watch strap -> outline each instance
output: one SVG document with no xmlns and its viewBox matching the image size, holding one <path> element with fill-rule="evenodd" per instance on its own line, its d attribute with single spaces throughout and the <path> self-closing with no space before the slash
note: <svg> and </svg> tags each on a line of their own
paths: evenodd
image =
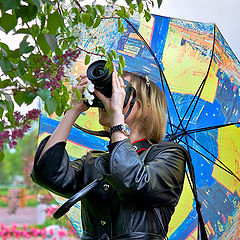
<svg viewBox="0 0 240 240">
<path fill-rule="evenodd" d="M 112 126 L 110 130 L 110 135 L 112 135 L 112 133 L 119 131 L 123 131 L 124 129 L 124 125 L 123 124 L 119 124 L 119 125 Z"/>
</svg>

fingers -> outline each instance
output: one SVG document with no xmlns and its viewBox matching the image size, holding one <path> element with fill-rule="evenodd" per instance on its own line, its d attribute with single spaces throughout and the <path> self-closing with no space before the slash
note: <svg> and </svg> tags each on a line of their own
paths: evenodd
<svg viewBox="0 0 240 240">
<path fill-rule="evenodd" d="M 106 102 L 107 99 L 100 91 L 96 90 L 94 92 L 99 99 L 103 102 Z"/>
<path fill-rule="evenodd" d="M 87 75 L 80 75 L 78 79 L 77 78 L 78 84 L 76 85 L 81 86 L 87 84 L 89 82 L 89 78 L 88 80 Z"/>
<path fill-rule="evenodd" d="M 86 75 L 80 75 L 77 79 L 78 83 L 77 85 L 72 87 L 73 91 L 75 89 L 79 89 L 81 93 L 82 93 L 90 80 L 88 79 Z"/>
<path fill-rule="evenodd" d="M 125 88 L 125 85 L 123 80 L 121 76 L 118 76 L 118 74 L 115 67 L 114 68 L 113 74 L 113 78 L 112 85 L 113 91 L 116 90 L 120 89 L 121 91 L 121 89 Z"/>
</svg>

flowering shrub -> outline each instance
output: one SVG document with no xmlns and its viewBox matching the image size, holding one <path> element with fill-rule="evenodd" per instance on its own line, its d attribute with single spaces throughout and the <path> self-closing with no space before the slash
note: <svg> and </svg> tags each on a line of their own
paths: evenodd
<svg viewBox="0 0 240 240">
<path fill-rule="evenodd" d="M 113 59 L 118 60 L 118 74 L 122 74 L 125 63 L 124 57 L 109 49 L 105 50 L 104 46 L 95 46 L 89 52 L 83 48 L 86 41 L 94 41 L 94 29 L 98 28 L 103 19 L 116 19 L 118 24 L 118 32 L 123 33 L 125 30 L 122 20 L 128 18 L 136 12 L 143 13 L 146 21 L 150 21 L 149 5 L 153 4 L 153 0 L 136 1 L 130 0 L 125 0 L 129 8 L 114 5 L 115 0 L 105 0 L 106 5 L 102 6 L 97 4 L 89 5 L 82 5 L 82 1 L 74 0 L 66 4 L 60 0 L 36 0 L 32 1 L 20 0 L 1 0 L 0 8 L 1 12 L 0 27 L 7 35 L 10 31 L 13 37 L 16 34 L 22 34 L 23 37 L 19 47 L 13 50 L 5 43 L 0 41 L 0 66 L 2 74 L 0 84 L 0 162 L 4 157 L 4 143 L 9 143 L 10 148 L 16 147 L 17 139 L 22 137 L 30 129 L 30 120 L 36 119 L 40 112 L 36 110 L 29 111 L 25 117 L 15 110 L 17 103 L 21 108 L 22 104 L 30 105 L 36 97 L 40 97 L 44 103 L 45 109 L 50 116 L 54 112 L 59 116 L 71 107 L 69 103 L 70 94 L 70 90 L 64 86 L 64 78 L 69 77 L 68 75 L 71 64 L 75 61 L 81 52 L 85 52 L 85 65 L 89 64 L 90 60 L 90 56 L 97 55 L 106 59 L 106 67 L 111 72 L 113 69 Z M 89 90 L 86 95 L 90 104 L 93 100 Z M 160 7 L 162 0 L 156 0 Z M 77 76 L 70 76 L 71 79 Z M 15 40 L 9 40 L 10 43 Z"/>
<path fill-rule="evenodd" d="M 8 143 L 10 148 L 14 148 L 17 144 L 17 141 L 15 141 L 19 138 L 22 139 L 24 135 L 24 133 L 28 132 L 31 127 L 31 121 L 33 120 L 37 120 L 37 119 L 40 114 L 40 110 L 36 109 L 33 109 L 29 111 L 25 116 L 21 114 L 20 113 L 19 111 L 15 111 L 13 114 L 15 123 L 15 128 L 11 128 L 10 130 L 6 130 L 1 133 L 0 134 L 0 149 L 1 151 L 3 147 L 3 143 L 6 142 Z"/>
<path fill-rule="evenodd" d="M 48 218 L 52 217 L 53 213 L 57 210 L 59 206 L 54 204 L 54 205 L 49 206 L 46 211 L 47 215 L 47 219 Z"/>
<path fill-rule="evenodd" d="M 33 237 L 34 237 L 34 239 L 40 238 L 38 239 L 44 239 L 48 236 L 53 236 L 54 234 L 54 227 L 49 226 L 47 230 L 45 227 L 41 229 L 31 226 L 26 225 L 28 224 L 23 224 L 22 226 L 18 226 L 15 222 L 10 226 L 5 225 L 7 224 L 1 223 L 0 226 L 0 239 L 6 240 L 8 239 L 10 240 L 14 238 L 15 239 L 29 239 Z M 73 230 L 68 230 L 64 228 L 59 228 L 57 234 L 60 239 L 62 239 L 68 236 L 70 240 L 73 235 L 74 235 Z M 54 238 L 55 237 L 51 238 L 54 239 Z"/>
</svg>

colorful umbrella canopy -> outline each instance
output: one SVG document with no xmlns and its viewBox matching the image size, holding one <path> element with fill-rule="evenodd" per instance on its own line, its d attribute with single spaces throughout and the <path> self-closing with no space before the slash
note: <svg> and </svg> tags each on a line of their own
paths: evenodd
<svg viewBox="0 0 240 240">
<path fill-rule="evenodd" d="M 195 180 L 206 231 L 209 239 L 236 239 L 240 234 L 239 222 L 240 218 L 240 123 L 240 63 L 223 37 L 216 25 L 171 18 L 154 15 L 148 23 L 139 15 L 125 21 L 126 31 L 121 35 L 117 30 L 117 23 L 114 19 L 104 20 L 98 28 L 94 30 L 95 39 L 84 43 L 81 47 L 90 51 L 96 46 L 102 46 L 108 50 L 114 50 L 125 57 L 126 63 L 126 70 L 148 76 L 153 81 L 165 92 L 168 104 L 168 120 L 166 141 L 176 141 L 185 147 L 190 153 L 195 171 Z M 189 178 L 189 172 L 187 169 L 184 190 L 170 223 L 168 235 L 169 239 L 197 239 L 198 216 Z M 106 150 L 109 140 L 87 134 L 73 127 L 68 140 L 67 149 L 71 159 L 78 158 L 90 149 Z M 77 121 L 79 125 L 92 130 L 101 130 L 96 109 L 90 108 L 87 112 L 82 114 Z M 40 118 L 39 139 L 52 133 L 60 120 L 56 115 L 48 116 L 43 112 Z M 77 231 L 81 236 L 80 209 L 80 202 L 69 211 L 68 215 Z M 87 67 L 84 63 L 85 54 L 83 52 L 74 66 L 72 71 L 78 75 L 86 72 Z M 64 199 L 55 195 L 58 202 L 63 203 Z"/>
</svg>

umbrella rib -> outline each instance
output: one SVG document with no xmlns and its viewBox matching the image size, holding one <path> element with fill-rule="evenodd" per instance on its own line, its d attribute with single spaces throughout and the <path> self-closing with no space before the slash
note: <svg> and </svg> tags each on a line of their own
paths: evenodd
<svg viewBox="0 0 240 240">
<path fill-rule="evenodd" d="M 128 19 L 125 18 L 124 20 L 131 26 L 134 31 L 139 37 L 144 44 L 146 46 L 150 53 L 153 57 L 159 69 L 160 73 L 160 77 L 164 93 L 165 93 L 165 89 L 163 81 L 163 77 L 165 82 L 170 95 L 176 112 L 180 122 L 181 119 L 177 109 L 176 105 L 173 98 L 172 93 L 168 84 L 166 80 L 166 78 L 159 63 L 159 62 L 156 57 L 154 53 L 148 44 L 139 32 Z M 170 117 L 169 111 L 167 109 L 168 115 L 168 119 L 171 129 L 171 130 L 173 134 L 172 123 Z M 181 123 L 180 123 L 181 125 L 183 124 Z"/>
<path fill-rule="evenodd" d="M 188 145 L 182 140 L 179 140 L 183 143 L 186 144 L 189 148 L 193 150 L 200 155 L 208 160 L 212 163 L 219 167 L 231 175 L 234 175 L 230 172 L 232 171 L 229 171 L 223 167 L 216 163 L 214 161 L 207 157 L 203 154 L 197 150 L 192 147 Z"/>
<path fill-rule="evenodd" d="M 219 159 L 215 156 L 208 150 L 192 137 L 189 134 L 188 137 L 189 137 L 194 141 L 207 152 L 214 158 L 222 164 L 224 166 L 222 166 L 219 164 L 215 162 L 206 156 L 202 153 L 197 150 L 189 145 L 188 145 L 182 140 L 180 140 L 181 142 L 185 144 L 190 148 L 196 152 L 200 155 L 207 159 L 214 164 L 219 167 L 223 170 L 227 172 L 228 173 L 233 176 L 240 182 L 240 179 L 233 173 L 231 169 L 230 169 Z"/>
<path fill-rule="evenodd" d="M 211 57 L 208 68 L 206 75 L 199 87 L 192 100 L 189 106 L 179 124 L 175 133 L 179 130 L 180 126 L 182 123 L 195 99 L 197 96 L 197 99 L 194 106 L 190 116 L 186 125 L 184 129 L 186 129 L 192 117 L 194 111 L 201 95 L 207 79 L 210 71 L 211 66 L 213 59 L 214 51 L 215 47 L 216 31 L 216 27 L 214 23 L 214 28 L 213 45 Z"/>
<path fill-rule="evenodd" d="M 201 238 L 204 239 L 208 239 L 207 236 L 206 230 L 203 218 L 201 211 L 201 204 L 198 198 L 197 186 L 196 185 L 194 169 L 192 162 L 191 155 L 190 158 L 187 162 L 189 169 L 190 176 L 192 183 L 192 190 L 196 203 L 196 210 L 198 214 L 198 240 L 199 238 L 199 233 L 201 233 Z M 189 147 L 187 136 L 185 136 L 186 144 L 187 144 L 188 152 L 190 153 L 189 149 L 190 145 Z M 188 181 L 190 180 L 188 177 Z M 190 185 L 190 182 L 189 183 Z"/>
<path fill-rule="evenodd" d="M 179 136 L 183 136 L 189 134 L 202 132 L 206 131 L 211 130 L 222 128 L 234 125 L 240 124 L 240 122 L 233 122 L 235 123 L 231 123 L 219 125 L 209 127 L 201 128 L 196 129 L 188 130 L 181 132 L 177 135 L 176 134 L 177 138 Z"/>
</svg>

